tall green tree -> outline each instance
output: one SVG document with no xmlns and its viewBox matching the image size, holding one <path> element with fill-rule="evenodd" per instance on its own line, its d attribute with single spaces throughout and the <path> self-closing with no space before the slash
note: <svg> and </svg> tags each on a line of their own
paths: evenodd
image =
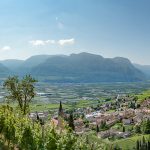
<svg viewBox="0 0 150 150">
<path fill-rule="evenodd" d="M 96 127 L 96 131 L 98 134 L 100 130 L 98 124 Z"/>
<path fill-rule="evenodd" d="M 140 125 L 136 125 L 134 131 L 135 129 L 135 133 L 141 133 L 141 129 Z"/>
<path fill-rule="evenodd" d="M 70 113 L 69 120 L 69 127 L 73 130 L 75 130 L 74 122 L 73 113 Z"/>
<path fill-rule="evenodd" d="M 150 150 L 150 140 L 149 139 L 145 139 L 144 135 L 143 137 L 140 141 L 138 140 L 137 139 L 136 146 L 136 150 Z"/>
<path fill-rule="evenodd" d="M 123 126 L 123 132 L 125 132 L 125 126 Z"/>
<path fill-rule="evenodd" d="M 62 106 L 62 102 L 60 101 L 59 109 L 58 112 L 58 116 L 59 116 L 63 118 L 64 116 L 64 114 Z"/>
<path fill-rule="evenodd" d="M 139 140 L 137 140 L 136 145 L 136 150 L 140 150 L 140 144 Z"/>
<path fill-rule="evenodd" d="M 146 125 L 145 133 L 148 134 L 150 134 L 150 120 L 148 118 Z"/>
<path fill-rule="evenodd" d="M 114 150 L 121 150 L 121 148 L 117 145 L 115 145 L 113 149 Z"/>
<path fill-rule="evenodd" d="M 148 118 L 146 121 L 145 119 L 142 123 L 142 130 L 144 134 L 150 134 L 150 120 Z"/>
<path fill-rule="evenodd" d="M 28 113 L 29 109 L 29 105 L 32 100 L 35 96 L 36 95 L 35 90 L 35 86 L 34 86 L 37 81 L 29 75 L 26 75 L 22 80 L 18 80 L 20 79 L 16 76 L 12 77 L 10 77 L 5 81 L 3 85 L 5 89 L 9 90 L 8 91 L 8 95 L 6 97 L 7 100 L 12 101 L 17 101 L 19 107 L 21 111 L 24 115 Z"/>
</svg>

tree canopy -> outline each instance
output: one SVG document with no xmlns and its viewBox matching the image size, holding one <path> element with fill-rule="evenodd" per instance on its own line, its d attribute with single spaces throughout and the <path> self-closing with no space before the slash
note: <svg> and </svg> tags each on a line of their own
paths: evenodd
<svg viewBox="0 0 150 150">
<path fill-rule="evenodd" d="M 6 99 L 9 101 L 14 101 L 12 102 L 16 101 L 17 102 L 19 107 L 21 111 L 24 115 L 28 113 L 29 109 L 29 105 L 32 100 L 35 96 L 36 95 L 35 90 L 35 89 L 34 85 L 37 81 L 29 75 L 27 75 L 20 80 L 17 76 L 10 77 L 5 81 L 3 85 L 4 85 L 5 89 L 7 89 L 8 93 L 8 96 L 7 94 Z"/>
</svg>

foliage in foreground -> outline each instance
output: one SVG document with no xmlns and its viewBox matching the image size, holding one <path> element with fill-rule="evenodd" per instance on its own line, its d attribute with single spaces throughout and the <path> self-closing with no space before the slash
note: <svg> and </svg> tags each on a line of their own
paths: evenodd
<svg viewBox="0 0 150 150">
<path fill-rule="evenodd" d="M 136 145 L 136 146 L 135 150 L 150 150 L 150 138 L 146 140 L 144 136 L 143 136 L 142 140 L 137 140 Z"/>
<path fill-rule="evenodd" d="M 103 149 L 101 145 L 96 144 L 98 143 L 91 143 L 84 138 L 83 137 L 79 137 L 77 136 L 66 127 L 62 130 L 59 129 L 49 122 L 42 126 L 37 122 L 36 121 L 34 122 L 27 117 L 14 111 L 11 107 L 7 105 L 8 106 L 2 106 L 0 109 L 0 131 L 1 139 L 9 148 L 10 149 L 14 149 L 14 147 L 18 147 L 21 150 L 94 150 L 98 150 Z"/>
<path fill-rule="evenodd" d="M 20 110 L 24 115 L 28 113 L 29 111 L 29 105 L 34 97 L 35 97 L 36 93 L 35 94 L 35 89 L 34 85 L 37 81 L 29 75 L 27 75 L 20 80 L 17 76 L 10 77 L 5 81 L 3 85 L 6 90 L 7 88 L 8 94 L 5 98 L 9 101 L 7 102 L 11 101 L 13 102 L 17 101 L 18 105 L 18 106 Z"/>
</svg>

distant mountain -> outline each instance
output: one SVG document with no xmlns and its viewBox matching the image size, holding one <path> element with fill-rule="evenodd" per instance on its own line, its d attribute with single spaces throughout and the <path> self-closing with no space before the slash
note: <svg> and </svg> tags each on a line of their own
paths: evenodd
<svg viewBox="0 0 150 150">
<path fill-rule="evenodd" d="M 51 56 L 49 55 L 36 55 L 34 56 L 33 56 L 29 58 L 22 63 L 20 67 L 22 67 L 31 68 L 36 66 L 44 62 L 45 60 L 46 62 L 46 58 L 47 59 Z"/>
<path fill-rule="evenodd" d="M 71 54 L 70 56 L 62 55 L 39 55 L 33 56 L 24 61 L 22 60 L 16 60 L 12 59 L 8 60 L 0 61 L 0 77 L 3 76 L 11 75 L 15 74 L 21 76 L 25 75 L 26 74 L 30 74 L 41 80 L 48 82 L 124 82 L 141 81 L 146 79 L 146 77 L 143 72 L 145 72 L 138 66 L 132 64 L 128 59 L 120 57 L 110 58 L 105 58 L 99 55 L 92 54 L 88 53 L 80 53 L 78 54 Z"/>
<path fill-rule="evenodd" d="M 25 61 L 21 60 L 12 59 L 8 59 L 6 60 L 0 61 L 0 63 L 4 65 L 5 67 L 9 68 L 9 69 L 14 71 L 14 69 L 19 68 L 17 67 L 21 66 L 21 64 Z"/>
<path fill-rule="evenodd" d="M 150 65 L 143 65 L 135 64 L 133 65 L 144 73 L 150 78 Z"/>
<path fill-rule="evenodd" d="M 130 61 L 128 59 L 120 57 L 112 58 L 114 59 L 108 58 L 104 58 L 101 56 L 88 53 L 81 53 L 79 54 L 72 54 L 69 56 L 54 56 L 49 58 L 45 61 L 34 67 L 32 67 L 30 73 L 35 76 L 38 76 L 43 77 L 49 81 L 54 80 L 57 82 L 108 82 L 124 82 L 141 81 L 145 79 L 145 75 L 141 71 L 134 67 Z"/>
<path fill-rule="evenodd" d="M 22 75 L 31 73 L 32 68 L 33 68 L 43 63 L 49 58 L 51 58 L 57 56 L 62 56 L 62 57 L 65 55 L 34 55 L 36 56 L 31 56 L 31 57 L 27 59 L 22 63 L 21 64 L 16 70 L 15 68 L 15 73 L 16 71 L 19 75 L 23 76 Z"/>
<path fill-rule="evenodd" d="M 51 56 L 47 55 L 34 55 L 36 56 L 32 56 L 21 63 L 19 67 L 18 67 L 14 70 L 17 74 L 23 76 L 21 75 L 28 74 L 30 72 L 31 68 L 36 66 L 42 63 Z"/>
<path fill-rule="evenodd" d="M 5 77 L 12 74 L 12 72 L 6 67 L 2 64 L 0 62 L 0 77 Z"/>
</svg>

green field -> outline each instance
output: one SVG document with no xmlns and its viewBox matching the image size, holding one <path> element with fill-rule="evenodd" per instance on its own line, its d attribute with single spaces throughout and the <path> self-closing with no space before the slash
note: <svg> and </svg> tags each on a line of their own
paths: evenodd
<svg viewBox="0 0 150 150">
<path fill-rule="evenodd" d="M 30 107 L 30 108 L 32 112 L 39 111 L 45 111 L 57 109 L 59 108 L 59 104 L 32 104 Z M 66 109 L 71 107 L 72 106 L 68 105 L 63 104 L 63 108 L 67 108 Z"/>
<path fill-rule="evenodd" d="M 37 111 L 43 111 L 57 109 L 59 108 L 59 103 L 50 103 L 52 104 L 48 103 L 50 104 L 32 104 L 31 103 L 30 108 L 32 112 Z M 78 108 L 82 108 L 90 106 L 94 104 L 95 102 L 87 100 L 83 100 L 79 101 L 74 104 L 75 103 L 71 104 L 63 104 L 63 108 L 67 109 Z"/>
<path fill-rule="evenodd" d="M 136 135 L 132 137 L 124 139 L 117 140 L 113 141 L 109 141 L 108 139 L 103 139 L 99 138 L 93 134 L 89 135 L 89 137 L 91 138 L 89 139 L 98 143 L 103 143 L 108 146 L 105 147 L 109 150 L 109 148 L 110 150 L 112 146 L 113 148 L 116 144 L 117 145 L 121 148 L 123 149 L 121 150 L 132 150 L 136 145 L 136 141 L 138 140 L 142 140 L 143 136 L 144 136 L 146 140 L 150 138 L 150 135 Z"/>
<path fill-rule="evenodd" d="M 124 150 L 132 149 L 130 150 L 132 150 L 134 146 L 135 148 L 136 144 L 137 139 L 138 140 L 142 140 L 143 136 L 146 138 L 144 139 L 149 139 L 150 137 L 150 135 L 149 135 L 138 135 L 134 136 L 130 138 L 119 140 L 117 140 L 113 143 L 116 144 Z"/>
<path fill-rule="evenodd" d="M 34 102 L 30 104 L 30 108 L 31 112 L 40 111 L 45 111 L 57 109 L 59 108 L 59 102 L 57 103 L 35 103 L 34 105 Z M 78 108 L 83 108 L 94 105 L 95 104 L 97 104 L 97 101 L 87 100 L 80 100 L 80 101 L 73 103 L 66 103 L 64 104 L 63 102 L 63 108 L 67 109 Z M 14 103 L 9 103 L 10 105 L 11 106 L 15 108 L 17 107 L 17 103 L 16 102 Z M 5 105 L 5 103 L 1 103 L 1 105 Z"/>
<path fill-rule="evenodd" d="M 145 90 L 147 91 L 144 91 L 140 94 L 134 95 L 138 97 L 138 102 L 140 103 L 146 99 L 144 98 L 150 98 L 150 90 Z"/>
</svg>

